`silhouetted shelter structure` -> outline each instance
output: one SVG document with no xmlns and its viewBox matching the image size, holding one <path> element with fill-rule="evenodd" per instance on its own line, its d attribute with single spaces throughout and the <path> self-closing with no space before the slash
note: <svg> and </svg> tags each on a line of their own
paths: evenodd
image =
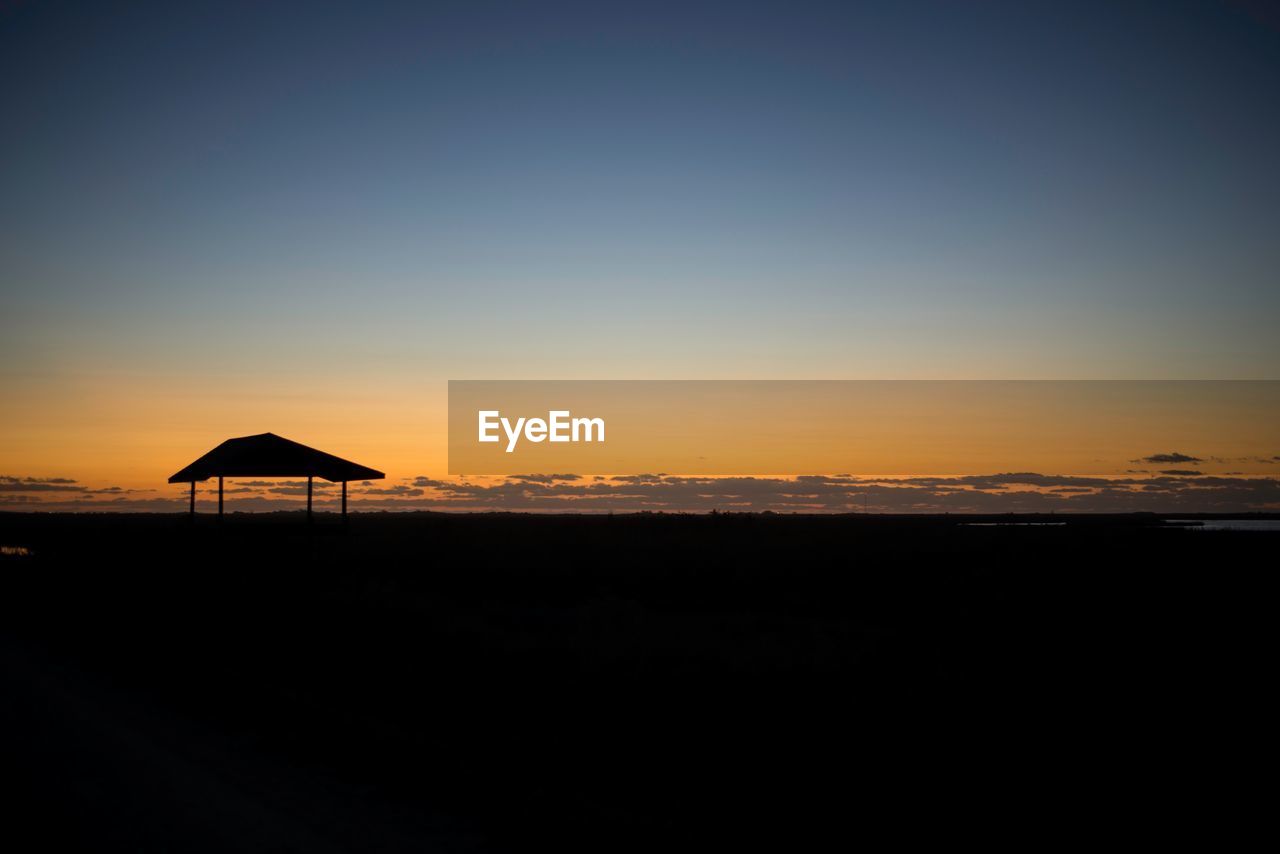
<svg viewBox="0 0 1280 854">
<path fill-rule="evenodd" d="M 317 477 L 342 484 L 342 515 L 345 522 L 347 511 L 347 482 L 353 480 L 372 480 L 386 478 L 384 473 L 318 450 L 268 432 L 250 436 L 228 439 L 169 478 L 168 483 L 191 483 L 190 514 L 195 515 L 195 483 L 217 476 L 218 480 L 218 514 L 223 515 L 224 494 L 224 477 L 307 477 L 307 507 L 308 521 L 312 518 L 313 479 Z"/>
</svg>

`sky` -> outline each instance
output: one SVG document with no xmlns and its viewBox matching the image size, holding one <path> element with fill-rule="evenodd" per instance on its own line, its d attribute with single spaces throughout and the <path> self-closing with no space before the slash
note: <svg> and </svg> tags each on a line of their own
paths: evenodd
<svg viewBox="0 0 1280 854">
<path fill-rule="evenodd" d="M 0 472 L 11 478 L 65 478 L 96 488 L 163 489 L 163 478 L 228 436 L 273 431 L 413 479 L 444 475 L 446 380 L 453 378 L 1280 379 L 1280 19 L 1258 4 L 1225 2 L 1071 3 L 85 3 L 3 0 L 0 20 Z"/>
</svg>

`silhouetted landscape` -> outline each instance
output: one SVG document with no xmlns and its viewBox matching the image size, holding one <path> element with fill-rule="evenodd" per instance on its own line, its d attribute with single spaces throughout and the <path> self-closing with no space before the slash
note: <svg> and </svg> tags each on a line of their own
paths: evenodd
<svg viewBox="0 0 1280 854">
<path fill-rule="evenodd" d="M 1254 677 L 1265 639 L 1263 583 L 1277 539 L 1267 532 L 1198 529 L 1150 515 L 1053 517 L 678 515 L 587 516 L 356 514 L 345 527 L 327 513 L 308 526 L 301 514 L 227 516 L 0 514 L 5 752 L 22 785 L 13 812 L 51 848 L 145 851 L 661 850 L 772 842 L 783 850 L 849 843 L 873 831 L 991 840 L 1064 839 L 1191 799 L 1234 736 L 1218 715 Z"/>
<path fill-rule="evenodd" d="M 840 854 L 849 851 L 1249 850 L 1270 835 L 1276 554 L 1280 532 L 1280 3 L 1251 0 L 582 3 L 0 0 L 0 535 L 0 845 L 6 853 L 187 854 L 546 852 L 553 854 Z"/>
</svg>

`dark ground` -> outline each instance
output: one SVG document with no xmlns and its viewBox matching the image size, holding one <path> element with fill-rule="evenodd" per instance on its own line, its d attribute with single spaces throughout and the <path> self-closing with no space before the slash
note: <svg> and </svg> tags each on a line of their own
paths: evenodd
<svg viewBox="0 0 1280 854">
<path fill-rule="evenodd" d="M 3 834 L 39 833 L 40 848 L 101 851 L 718 850 L 747 841 L 787 850 L 845 847 L 888 831 L 900 847 L 928 836 L 966 843 L 1149 840 L 1153 831 L 1228 833 L 1253 806 L 1234 786 L 1236 761 L 1267 763 L 1251 724 L 1274 677 L 1270 583 L 1280 534 L 1164 529 L 1156 517 L 1061 517 L 1059 527 L 963 527 L 961 517 L 356 515 L 346 532 L 329 516 L 309 528 L 297 515 L 206 517 L 0 514 L 0 545 L 29 547 L 31 556 L 0 556 L 0 744 L 11 792 Z"/>
</svg>

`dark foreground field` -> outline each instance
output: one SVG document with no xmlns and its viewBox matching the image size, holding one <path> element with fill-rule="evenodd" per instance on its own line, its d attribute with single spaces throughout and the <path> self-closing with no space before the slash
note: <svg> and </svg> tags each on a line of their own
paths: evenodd
<svg viewBox="0 0 1280 854">
<path fill-rule="evenodd" d="M 308 528 L 299 516 L 204 518 L 0 514 L 0 544 L 32 551 L 0 556 L 0 721 L 10 816 L 0 834 L 40 833 L 38 849 L 158 851 L 717 850 L 750 841 L 786 850 L 836 849 L 889 832 L 900 846 L 924 836 L 962 843 L 1144 840 L 1155 830 L 1228 832 L 1252 806 L 1229 767 L 1264 755 L 1251 734 L 1252 694 L 1273 682 L 1270 576 L 1280 534 L 1166 529 L 1153 517 L 1077 518 L 1060 527 L 967 527 L 956 517 L 617 516 L 575 517 L 397 515 L 353 517 L 346 532 L 329 517 Z"/>
</svg>

